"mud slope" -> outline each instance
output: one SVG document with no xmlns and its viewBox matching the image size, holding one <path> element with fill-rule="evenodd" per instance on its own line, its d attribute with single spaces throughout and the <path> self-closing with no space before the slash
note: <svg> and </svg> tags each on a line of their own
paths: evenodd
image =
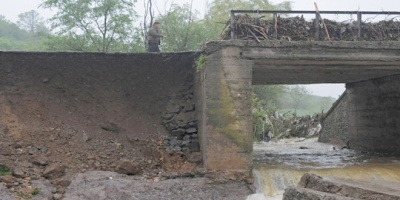
<svg viewBox="0 0 400 200">
<path fill-rule="evenodd" d="M 183 90 L 190 90 L 193 85 L 193 76 L 195 72 L 193 61 L 198 54 L 194 53 L 135 54 L 72 53 L 0 52 L 0 163 L 6 164 L 13 169 L 21 168 L 19 172 L 24 177 L 40 177 L 45 167 L 33 164 L 35 160 L 44 160 L 44 165 L 59 163 L 67 166 L 67 173 L 90 170 L 114 170 L 117 161 L 124 159 L 139 161 L 145 167 L 161 166 L 158 160 L 161 156 L 156 144 L 166 133 L 160 118 L 168 102 Z"/>
</svg>

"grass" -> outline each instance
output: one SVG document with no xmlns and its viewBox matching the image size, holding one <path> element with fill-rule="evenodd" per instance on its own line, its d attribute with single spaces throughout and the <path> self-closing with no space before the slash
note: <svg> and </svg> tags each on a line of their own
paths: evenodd
<svg viewBox="0 0 400 200">
<path fill-rule="evenodd" d="M 0 176 L 9 175 L 11 175 L 11 171 L 10 170 L 6 165 L 2 164 L 0 164 Z"/>
<path fill-rule="evenodd" d="M 34 188 L 33 192 L 32 190 L 32 195 L 36 195 L 39 194 L 39 189 L 38 188 Z"/>
<path fill-rule="evenodd" d="M 297 110 L 297 114 L 295 115 L 300 116 L 313 115 L 316 113 L 321 113 L 323 108 L 326 113 L 335 101 L 336 99 L 330 97 L 329 96 L 327 100 L 326 97 L 322 97 L 313 95 L 308 95 L 307 97 L 302 100 L 301 104 Z M 288 115 L 286 116 L 291 116 L 294 112 L 290 97 L 286 95 L 283 101 L 282 109 L 279 110 L 279 113 L 284 114 Z"/>
</svg>

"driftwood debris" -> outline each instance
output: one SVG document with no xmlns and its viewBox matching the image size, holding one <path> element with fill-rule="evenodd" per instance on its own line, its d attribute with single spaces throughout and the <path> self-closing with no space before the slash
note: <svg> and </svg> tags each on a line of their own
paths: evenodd
<svg viewBox="0 0 400 200">
<path fill-rule="evenodd" d="M 261 41 L 262 40 L 279 40 L 302 41 L 306 41 L 315 40 L 315 35 L 316 27 L 313 21 L 308 21 L 301 17 L 282 17 L 278 15 L 276 17 L 271 15 L 269 19 L 263 19 L 267 16 L 255 17 L 246 14 L 244 15 L 235 15 L 234 20 L 234 33 L 236 39 Z M 362 23 L 361 30 L 361 37 L 358 37 L 358 29 L 356 21 L 350 22 L 338 22 L 326 19 L 324 21 L 327 31 L 330 35 L 329 40 L 326 32 L 320 31 L 320 40 L 345 41 L 400 41 L 400 23 L 397 16 L 389 20 L 372 23 Z M 231 28 L 230 21 L 228 21 L 224 31 L 222 31 L 220 37 L 225 40 L 231 39 Z M 318 28 L 322 29 L 319 25 Z"/>
</svg>

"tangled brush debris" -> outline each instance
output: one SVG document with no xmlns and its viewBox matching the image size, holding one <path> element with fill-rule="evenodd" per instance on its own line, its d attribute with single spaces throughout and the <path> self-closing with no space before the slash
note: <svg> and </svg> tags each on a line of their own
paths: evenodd
<svg viewBox="0 0 400 200">
<path fill-rule="evenodd" d="M 328 40 L 326 33 L 324 32 L 321 24 L 316 27 L 313 21 L 308 21 L 302 17 L 292 17 L 284 18 L 279 16 L 271 19 L 262 19 L 266 16 L 254 17 L 247 15 L 236 15 L 234 19 L 234 31 L 236 39 L 251 40 L 255 40 L 259 41 L 264 40 L 278 40 L 301 41 L 307 41 L 316 40 L 316 31 L 319 30 L 319 38 L 323 41 Z M 395 17 L 390 20 L 382 21 L 375 23 L 362 23 L 361 28 L 361 37 L 358 37 L 358 30 L 357 21 L 351 22 L 338 22 L 330 20 L 325 20 L 325 23 L 330 36 L 333 41 L 400 41 L 400 23 Z M 221 39 L 226 40 L 231 39 L 231 31 L 230 20 L 226 22 L 226 26 L 220 35 Z"/>
</svg>

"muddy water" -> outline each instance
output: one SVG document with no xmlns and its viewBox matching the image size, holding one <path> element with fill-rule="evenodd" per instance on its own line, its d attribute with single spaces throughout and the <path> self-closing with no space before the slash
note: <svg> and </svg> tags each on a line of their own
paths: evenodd
<svg viewBox="0 0 400 200">
<path fill-rule="evenodd" d="M 361 179 L 382 180 L 395 181 L 400 182 L 400 157 L 393 157 L 381 155 L 368 155 L 359 153 L 346 149 L 340 149 L 334 146 L 317 142 L 317 138 L 311 139 L 306 139 L 301 138 L 297 139 L 288 139 L 277 142 L 272 142 L 260 144 L 254 144 L 254 167 L 253 172 L 255 179 L 255 185 L 257 189 L 257 194 L 251 195 L 246 199 L 253 200 L 270 200 L 281 199 L 285 188 L 297 185 L 302 175 L 307 172 L 311 172 L 319 175 L 335 177 Z"/>
</svg>

